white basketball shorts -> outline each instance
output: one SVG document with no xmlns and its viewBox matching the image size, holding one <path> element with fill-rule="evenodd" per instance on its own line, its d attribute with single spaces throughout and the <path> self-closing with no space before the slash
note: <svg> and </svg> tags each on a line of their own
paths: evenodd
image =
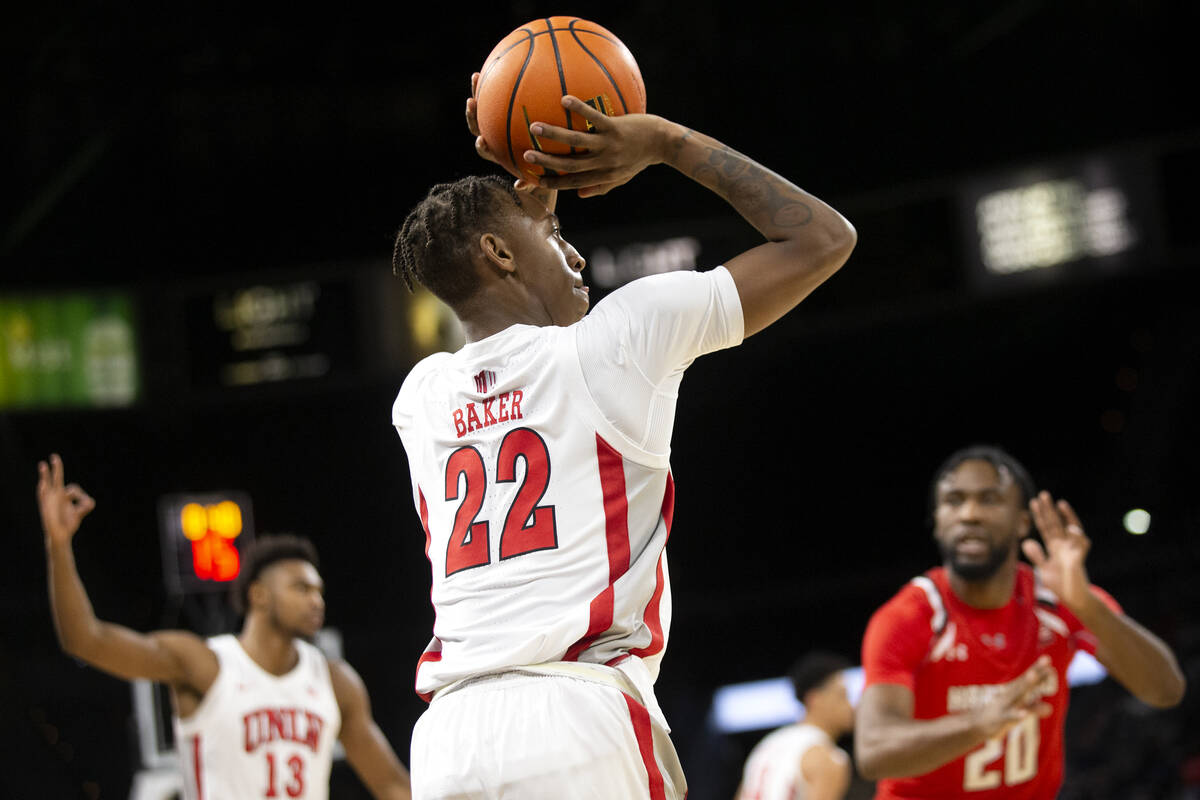
<svg viewBox="0 0 1200 800">
<path fill-rule="evenodd" d="M 678 757 L 667 733 L 631 691 L 568 675 L 527 674 L 518 671 L 482 676 L 436 696 L 413 730 L 410 764 L 414 800 L 684 800 L 687 789 Z"/>
</svg>

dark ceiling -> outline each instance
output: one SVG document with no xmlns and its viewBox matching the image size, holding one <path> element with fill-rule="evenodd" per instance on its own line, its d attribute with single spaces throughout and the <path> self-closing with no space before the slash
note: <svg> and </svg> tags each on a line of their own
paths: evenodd
<svg viewBox="0 0 1200 800">
<path fill-rule="evenodd" d="M 430 183 L 486 168 L 475 156 L 461 116 L 469 78 L 501 35 L 533 17 L 573 10 L 535 2 L 298 7 L 213 3 L 24 4 L 9 15 L 0 38 L 8 81 L 0 140 L 9 156 L 0 203 L 4 283 L 98 282 L 320 260 L 387 256 L 391 231 Z M 892 3 L 674 3 L 652 0 L 581 11 L 620 36 L 639 59 L 651 110 L 713 135 L 836 202 L 884 191 L 899 204 L 929 181 L 992 167 L 1121 143 L 1196 132 L 1200 116 L 1187 73 L 1194 64 L 1190 5 L 1165 1 L 1092 3 L 1027 0 L 980 3 L 936 0 L 900 7 Z M 676 177 L 657 173 L 609 199 L 563 208 L 572 227 L 703 216 L 721 210 L 702 192 L 681 191 Z"/>
</svg>

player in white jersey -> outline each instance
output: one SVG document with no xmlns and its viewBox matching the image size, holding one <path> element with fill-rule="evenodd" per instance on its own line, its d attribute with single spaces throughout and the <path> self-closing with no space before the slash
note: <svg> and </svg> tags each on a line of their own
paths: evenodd
<svg viewBox="0 0 1200 800">
<path fill-rule="evenodd" d="M 831 653 L 815 651 L 805 655 L 793 667 L 789 675 L 797 698 L 804 706 L 804 720 L 774 730 L 757 743 L 746 760 L 736 800 L 842 800 L 852 777 L 849 755 L 836 745 L 836 740 L 853 729 L 854 711 L 849 701 L 843 672 L 850 664 L 846 659 Z"/>
<path fill-rule="evenodd" d="M 655 116 L 631 115 L 610 119 L 570 96 L 563 105 L 590 123 L 588 133 L 533 123 L 533 134 L 587 150 L 569 158 L 529 152 L 525 157 L 560 174 L 511 184 L 499 178 L 469 178 L 435 187 L 409 215 L 396 239 L 394 267 L 408 282 L 419 280 L 451 307 L 462 323 L 468 343 L 456 353 L 433 355 L 412 369 L 394 402 L 393 421 L 404 444 L 432 573 L 433 639 L 419 661 L 415 688 L 432 703 L 415 728 L 410 761 L 417 798 L 683 798 L 687 788 L 652 689 L 669 632 L 671 601 L 665 545 L 671 530 L 674 490 L 668 461 L 676 395 L 684 369 L 699 355 L 733 346 L 778 319 L 841 266 L 855 243 L 855 231 L 835 210 L 760 165 L 710 138 Z M 580 254 L 562 236 L 555 210 L 558 189 L 579 188 L 581 195 L 603 194 L 652 164 L 666 162 L 724 198 L 770 241 L 706 273 L 674 273 L 635 281 L 599 303 L 590 316 Z M 467 102 L 468 124 L 476 134 L 474 99 Z"/>
<path fill-rule="evenodd" d="M 225 800 L 229 798 L 281 797 L 326 800 L 335 738 L 340 740 L 352 767 L 377 799 L 406 800 L 410 797 L 409 776 L 373 719 L 365 685 L 345 661 L 329 661 L 307 641 L 320 629 L 324 618 L 323 586 L 312 543 L 294 536 L 264 537 L 245 553 L 234 599 L 246 616 L 241 633 L 204 639 L 188 631 L 159 631 L 143 634 L 96 618 L 73 559 L 72 540 L 83 518 L 95 507 L 94 500 L 75 484 L 65 485 L 62 459 L 55 455 L 40 464 L 37 494 L 46 544 L 52 614 L 61 646 L 68 654 L 124 679 L 144 678 L 168 685 L 175 710 L 176 744 L 181 760 L 186 800 Z"/>
</svg>

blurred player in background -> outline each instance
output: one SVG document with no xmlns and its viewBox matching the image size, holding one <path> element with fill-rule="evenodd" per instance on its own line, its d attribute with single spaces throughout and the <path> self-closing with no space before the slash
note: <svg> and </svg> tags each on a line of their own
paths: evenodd
<svg viewBox="0 0 1200 800">
<path fill-rule="evenodd" d="M 1168 646 L 1127 616 L 1107 593 L 1090 583 L 1084 563 L 1091 545 L 1072 507 L 1044 491 L 1037 495 L 1026 469 L 1010 455 L 995 447 L 975 446 L 953 453 L 936 472 L 931 488 L 934 533 L 944 564 L 914 579 L 872 616 L 862 645 L 866 687 L 857 710 L 855 749 L 859 772 L 878 782 L 876 798 L 980 797 L 1046 799 L 1056 797 L 1063 775 L 1063 728 L 1068 702 L 1067 668 L 1076 650 L 1093 653 L 1115 679 L 1142 701 L 1159 709 L 1177 704 L 1184 694 L 1184 678 Z M 1032 524 L 1039 532 L 1044 545 L 1027 538 Z M 1018 560 L 1019 547 L 1033 564 L 1033 569 Z"/>
<path fill-rule="evenodd" d="M 354 670 L 343 661 L 330 661 L 310 642 L 324 621 L 323 585 L 314 548 L 308 540 L 287 536 L 260 538 L 244 555 L 234 600 L 246 617 L 241 633 L 204 639 L 188 631 L 159 631 L 143 634 L 96 618 L 73 560 L 72 541 L 83 519 L 95 506 L 94 500 L 75 484 L 65 485 L 62 459 L 55 455 L 40 463 L 37 495 L 46 544 L 51 610 L 63 651 L 119 678 L 154 680 L 168 685 L 174 708 L 175 739 L 181 760 L 185 799 L 277 797 L 327 799 L 335 738 L 341 740 L 350 764 L 376 798 L 407 800 L 410 796 L 408 775 L 373 719 L 365 686 Z"/>
<path fill-rule="evenodd" d="M 783 316 L 845 263 L 856 241 L 854 229 L 833 209 L 787 180 L 703 134 L 649 114 L 608 118 L 575 97 L 566 97 L 562 105 L 589 124 L 586 133 L 533 122 L 533 135 L 574 146 L 576 156 L 527 151 L 525 158 L 560 174 L 537 182 L 475 177 L 435 186 L 409 214 L 396 240 L 394 269 L 408 281 L 420 281 L 455 311 L 468 341 L 458 352 L 432 355 L 410 371 L 394 403 L 393 420 L 404 445 L 431 568 L 434 637 L 419 660 L 415 688 L 432 703 L 415 727 L 410 761 L 417 798 L 683 798 L 687 788 L 652 688 L 669 634 L 671 599 L 665 547 L 672 524 L 674 489 L 668 460 L 677 392 L 684 370 L 700 355 L 736 345 Z M 708 272 L 676 272 L 636 280 L 606 297 L 589 316 L 583 257 L 565 240 L 555 209 L 558 189 L 580 189 L 583 196 L 602 194 L 658 163 L 668 164 L 724 199 L 768 241 Z M 473 98 L 467 104 L 468 127 L 478 135 Z M 715 419 L 713 435 L 728 435 L 729 421 Z M 476 140 L 481 156 L 492 157 L 481 137 Z"/>
<path fill-rule="evenodd" d="M 814 650 L 802 657 L 792 668 L 789 675 L 797 698 L 805 707 L 802 721 L 776 729 L 757 743 L 747 758 L 736 800 L 842 800 L 851 780 L 851 764 L 847 753 L 836 745 L 837 739 L 853 730 L 854 710 L 848 697 L 843 671 L 852 665 L 840 655 Z"/>
</svg>

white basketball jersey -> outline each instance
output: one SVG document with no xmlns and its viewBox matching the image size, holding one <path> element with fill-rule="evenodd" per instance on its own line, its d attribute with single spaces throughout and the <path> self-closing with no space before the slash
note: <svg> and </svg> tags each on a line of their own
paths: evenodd
<svg viewBox="0 0 1200 800">
<path fill-rule="evenodd" d="M 459 678 L 515 666 L 566 660 L 610 664 L 640 656 L 653 680 L 668 637 L 671 603 L 665 547 L 671 527 L 674 491 L 668 460 L 677 389 L 684 370 L 696 356 L 740 343 L 743 333 L 741 305 L 730 273 L 721 267 L 706 273 L 678 272 L 637 280 L 606 297 L 582 321 L 568 327 L 516 325 L 457 351 L 429 356 L 410 371 L 393 406 L 393 419 L 408 457 L 414 502 L 424 529 L 432 576 L 435 636 L 418 662 L 416 689 L 423 697 Z"/>
<path fill-rule="evenodd" d="M 818 745 L 830 748 L 836 753 L 843 753 L 825 732 L 816 726 L 801 723 L 785 726 L 770 733 L 753 748 L 744 766 L 742 784 L 737 800 L 806 800 L 807 786 L 801 767 L 801 760 L 810 748 Z"/>
<path fill-rule="evenodd" d="M 175 737 L 184 779 L 184 800 L 224 800 L 228 798 L 302 798 L 306 800 L 327 800 L 334 743 L 339 733 L 341 720 L 325 657 L 315 646 L 296 640 L 300 660 L 289 673 L 276 677 L 256 665 L 233 634 L 209 638 L 208 645 L 219 658 L 219 674 L 192 716 L 174 720 Z"/>
</svg>

